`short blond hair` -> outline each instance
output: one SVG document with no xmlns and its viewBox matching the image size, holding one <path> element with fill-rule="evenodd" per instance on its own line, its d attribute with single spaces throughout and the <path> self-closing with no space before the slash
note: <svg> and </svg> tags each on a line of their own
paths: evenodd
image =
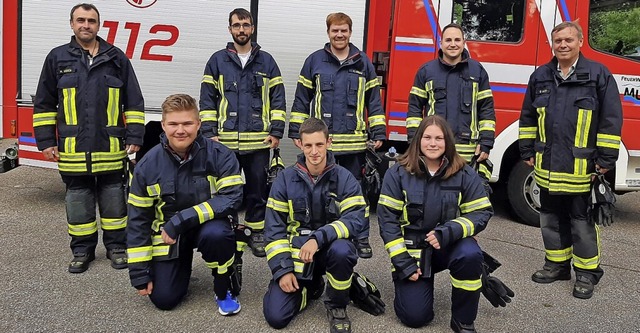
<svg viewBox="0 0 640 333">
<path fill-rule="evenodd" d="M 168 113 L 180 111 L 193 111 L 199 119 L 199 112 L 196 100 L 188 94 L 172 94 L 165 99 L 161 106 L 162 110 L 162 119 L 164 119 L 166 114 Z"/>
</svg>

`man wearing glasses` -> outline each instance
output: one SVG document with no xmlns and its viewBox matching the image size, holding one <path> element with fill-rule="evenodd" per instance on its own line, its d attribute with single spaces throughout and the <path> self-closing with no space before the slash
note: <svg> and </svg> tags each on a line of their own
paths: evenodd
<svg viewBox="0 0 640 333">
<path fill-rule="evenodd" d="M 229 31 L 233 39 L 225 48 L 213 54 L 206 65 L 201 85 L 200 106 L 201 130 L 204 136 L 220 142 L 235 152 L 245 175 L 244 201 L 246 209 L 245 226 L 253 230 L 248 243 L 254 255 L 261 257 L 265 256 L 263 233 L 267 194 L 267 171 L 271 148 L 277 148 L 282 137 L 285 126 L 285 89 L 279 68 L 271 55 L 261 50 L 259 44 L 250 41 L 254 30 L 253 19 L 250 12 L 242 8 L 235 8 L 229 15 Z M 246 244 L 238 244 L 239 249 Z"/>
</svg>

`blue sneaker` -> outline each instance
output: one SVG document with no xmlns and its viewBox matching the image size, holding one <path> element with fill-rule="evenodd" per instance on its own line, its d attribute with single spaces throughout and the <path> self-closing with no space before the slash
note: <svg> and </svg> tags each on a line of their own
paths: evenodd
<svg viewBox="0 0 640 333">
<path fill-rule="evenodd" d="M 230 291 L 227 292 L 225 299 L 221 300 L 216 296 L 216 301 L 218 305 L 218 312 L 224 316 L 228 316 L 236 314 L 241 311 L 241 306 L 236 296 L 231 295 Z"/>
</svg>

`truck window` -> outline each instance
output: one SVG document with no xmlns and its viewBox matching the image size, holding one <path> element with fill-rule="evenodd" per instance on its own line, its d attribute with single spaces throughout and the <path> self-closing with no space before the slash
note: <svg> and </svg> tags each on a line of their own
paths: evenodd
<svg viewBox="0 0 640 333">
<path fill-rule="evenodd" d="M 630 58 L 636 60 L 640 60 L 640 29 L 636 28 L 640 20 L 640 1 L 618 0 L 590 0 L 589 28 L 589 43 L 592 48 L 596 50 Z"/>
<path fill-rule="evenodd" d="M 521 40 L 523 35 L 524 5 L 527 0 L 454 0 L 453 21 L 463 26 L 465 30 L 467 40 L 490 41 L 511 42 L 515 43 Z"/>
</svg>

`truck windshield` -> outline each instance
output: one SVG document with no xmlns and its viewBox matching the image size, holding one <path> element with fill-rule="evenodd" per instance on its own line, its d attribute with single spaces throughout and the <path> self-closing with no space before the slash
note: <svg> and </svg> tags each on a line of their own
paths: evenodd
<svg viewBox="0 0 640 333">
<path fill-rule="evenodd" d="M 636 0 L 632 1 L 614 0 L 590 0 L 590 6 L 589 29 L 589 43 L 592 48 L 600 51 L 610 53 L 640 61 L 640 29 L 636 28 L 640 20 L 640 1 Z"/>
</svg>

